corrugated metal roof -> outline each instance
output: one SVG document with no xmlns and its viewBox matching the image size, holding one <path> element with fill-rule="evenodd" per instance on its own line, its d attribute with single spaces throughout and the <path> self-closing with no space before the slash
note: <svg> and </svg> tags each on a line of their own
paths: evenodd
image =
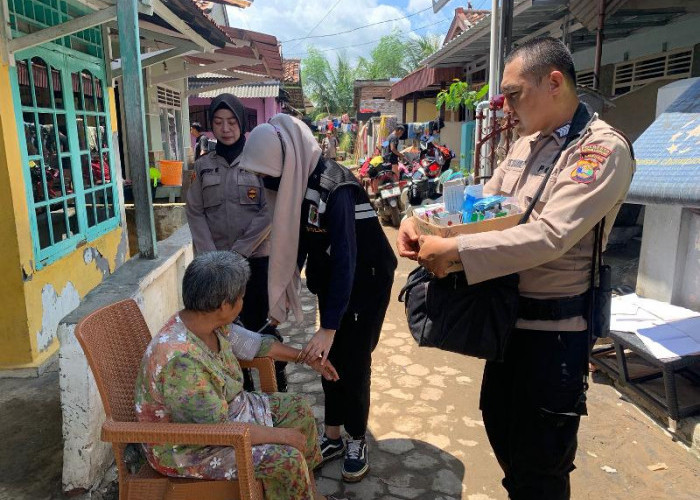
<svg viewBox="0 0 700 500">
<path fill-rule="evenodd" d="M 280 91 L 280 82 L 264 82 L 262 83 L 258 83 L 243 85 L 233 86 L 197 94 L 198 97 L 207 98 L 213 98 L 223 93 L 230 93 L 240 98 L 258 98 L 279 97 Z"/>
<path fill-rule="evenodd" d="M 637 160 L 637 170 L 628 194 L 627 201 L 635 203 L 677 205 L 688 207 L 700 208 L 700 79 L 696 80 L 665 112 L 660 115 L 634 143 L 635 153 Z"/>
</svg>

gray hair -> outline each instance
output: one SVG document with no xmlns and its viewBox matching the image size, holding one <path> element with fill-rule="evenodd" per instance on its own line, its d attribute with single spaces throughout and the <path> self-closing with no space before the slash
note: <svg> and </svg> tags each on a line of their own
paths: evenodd
<svg viewBox="0 0 700 500">
<path fill-rule="evenodd" d="M 216 310 L 224 303 L 234 304 L 244 293 L 247 282 L 250 276 L 250 269 L 247 261 L 238 253 L 227 251 L 212 251 L 197 255 L 187 268 L 184 275 L 182 286 L 182 295 L 185 308 L 192 311 L 209 312 Z"/>
</svg>

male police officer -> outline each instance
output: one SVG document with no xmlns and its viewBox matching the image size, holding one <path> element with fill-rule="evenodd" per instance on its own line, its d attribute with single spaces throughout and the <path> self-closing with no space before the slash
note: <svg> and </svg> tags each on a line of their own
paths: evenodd
<svg viewBox="0 0 700 500">
<path fill-rule="evenodd" d="M 580 415 L 585 414 L 584 378 L 587 372 L 588 343 L 585 294 L 589 287 L 595 226 L 604 218 L 606 237 L 632 180 L 634 162 L 627 139 L 585 108 L 577 99 L 574 67 L 570 53 L 562 43 L 549 37 L 526 42 L 508 56 L 501 85 L 505 98 L 504 111 L 510 115 L 521 135 L 484 189 L 485 193 L 512 196 L 525 208 L 533 198 L 549 168 L 554 168 L 528 223 L 500 232 L 491 232 L 448 238 L 418 235 L 410 219 L 403 223 L 399 233 L 399 254 L 416 260 L 439 277 L 455 270 L 465 272 L 468 282 L 473 284 L 512 273 L 520 274 L 521 307 L 516 327 L 507 346 L 503 363 L 488 362 L 485 368 L 480 404 L 488 437 L 505 475 L 503 483 L 512 499 L 558 500 L 570 498 L 569 474 L 573 469 Z"/>
</svg>

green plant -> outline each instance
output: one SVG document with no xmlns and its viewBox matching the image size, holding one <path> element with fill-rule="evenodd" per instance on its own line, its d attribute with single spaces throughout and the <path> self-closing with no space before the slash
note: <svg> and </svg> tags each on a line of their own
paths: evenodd
<svg viewBox="0 0 700 500">
<path fill-rule="evenodd" d="M 339 144 L 339 149 L 348 152 L 352 152 L 352 148 L 354 140 L 352 132 L 340 133 Z"/>
<path fill-rule="evenodd" d="M 448 90 L 442 90 L 438 93 L 436 101 L 436 108 L 439 110 L 444 105 L 447 110 L 454 111 L 458 110 L 460 106 L 464 106 L 468 109 L 474 109 L 477 103 L 487 95 L 488 91 L 488 83 L 478 90 L 470 90 L 470 86 L 468 83 L 455 79 Z"/>
</svg>

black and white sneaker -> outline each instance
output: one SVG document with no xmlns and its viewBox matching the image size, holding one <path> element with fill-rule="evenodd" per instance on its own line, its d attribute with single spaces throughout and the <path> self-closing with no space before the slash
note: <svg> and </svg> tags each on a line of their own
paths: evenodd
<svg viewBox="0 0 700 500">
<path fill-rule="evenodd" d="M 324 433 L 321 438 L 320 445 L 322 457 L 321 462 L 316 466 L 319 467 L 332 459 L 342 455 L 345 451 L 345 444 L 342 438 L 334 439 L 328 438 Z"/>
<path fill-rule="evenodd" d="M 347 439 L 347 450 L 342 469 L 342 477 L 347 482 L 358 482 L 369 472 L 368 451 L 366 440 L 363 436 L 361 439 Z"/>
</svg>

